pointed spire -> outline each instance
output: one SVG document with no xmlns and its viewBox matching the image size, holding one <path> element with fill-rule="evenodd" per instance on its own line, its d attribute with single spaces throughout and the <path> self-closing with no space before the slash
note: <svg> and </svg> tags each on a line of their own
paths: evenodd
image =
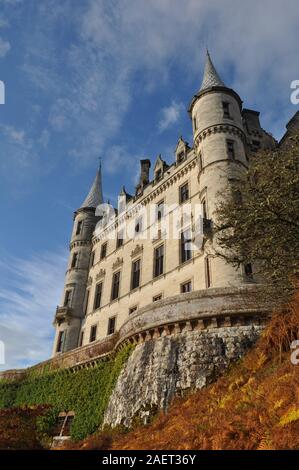
<svg viewBox="0 0 299 470">
<path fill-rule="evenodd" d="M 215 86 L 220 86 L 224 87 L 225 86 L 218 74 L 213 64 L 210 56 L 208 50 L 207 51 L 206 58 L 206 62 L 204 72 L 203 80 L 200 88 L 200 92 L 208 88 Z"/>
<path fill-rule="evenodd" d="M 96 176 L 89 192 L 87 196 L 81 206 L 81 208 L 95 208 L 100 204 L 104 202 L 102 190 L 101 164 L 101 162 L 100 162 L 98 170 Z"/>
</svg>

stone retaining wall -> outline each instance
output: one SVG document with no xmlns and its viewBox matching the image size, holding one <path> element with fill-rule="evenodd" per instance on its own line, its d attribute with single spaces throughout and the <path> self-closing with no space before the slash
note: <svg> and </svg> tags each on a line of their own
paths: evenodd
<svg viewBox="0 0 299 470">
<path fill-rule="evenodd" d="M 105 414 L 104 423 L 111 426 L 121 425 L 130 426 L 136 417 L 146 423 L 150 415 L 160 409 L 166 410 L 174 396 L 190 390 L 200 389 L 210 383 L 226 369 L 232 361 L 239 359 L 254 344 L 264 326 L 252 325 L 253 326 L 226 327 L 214 328 L 202 331 L 184 331 L 180 334 L 153 339 L 137 345 L 120 375 Z"/>
</svg>

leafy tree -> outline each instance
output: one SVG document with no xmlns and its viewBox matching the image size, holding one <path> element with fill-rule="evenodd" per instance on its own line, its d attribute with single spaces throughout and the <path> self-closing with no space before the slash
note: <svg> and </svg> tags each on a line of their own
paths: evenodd
<svg viewBox="0 0 299 470">
<path fill-rule="evenodd" d="M 216 255 L 223 257 L 230 263 L 238 267 L 245 264 L 254 263 L 254 277 L 263 283 L 262 293 L 277 304 L 288 300 L 298 285 L 299 260 L 298 256 L 299 250 L 299 135 L 292 135 L 284 143 L 273 150 L 261 151 L 250 157 L 250 163 L 248 171 L 235 181 L 228 197 L 221 200 L 216 211 L 215 235 L 217 242 Z"/>
</svg>

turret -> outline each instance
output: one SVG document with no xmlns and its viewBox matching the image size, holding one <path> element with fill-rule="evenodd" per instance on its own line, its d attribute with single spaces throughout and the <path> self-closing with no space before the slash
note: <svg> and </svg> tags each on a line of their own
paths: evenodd
<svg viewBox="0 0 299 470">
<path fill-rule="evenodd" d="M 101 168 L 99 168 L 92 186 L 87 196 L 79 209 L 75 210 L 73 221 L 74 221 L 70 244 L 70 251 L 65 280 L 65 284 L 60 306 L 57 307 L 54 323 L 56 330 L 54 345 L 53 355 L 71 350 L 79 346 L 79 338 L 82 320 L 85 316 L 86 296 L 86 290 L 91 259 L 92 237 L 96 224 L 99 219 L 95 214 L 96 207 L 103 202 L 101 178 Z"/>
<path fill-rule="evenodd" d="M 224 84 L 217 72 L 211 60 L 209 53 L 207 52 L 204 74 L 202 83 L 198 93 L 194 96 L 190 105 L 189 111 L 193 126 L 194 148 L 198 158 L 198 176 L 200 200 L 204 207 L 205 217 L 216 223 L 215 209 L 221 198 L 225 196 L 232 183 L 240 174 L 246 170 L 247 162 L 244 145 L 245 137 L 242 120 L 242 101 L 236 92 Z M 207 243 L 206 248 L 206 269 L 209 273 L 210 284 L 214 287 L 221 287 L 240 284 L 245 280 L 242 270 L 236 270 L 231 266 L 227 264 L 220 258 L 208 256 L 209 247 Z M 217 240 L 213 240 L 214 246 Z"/>
</svg>

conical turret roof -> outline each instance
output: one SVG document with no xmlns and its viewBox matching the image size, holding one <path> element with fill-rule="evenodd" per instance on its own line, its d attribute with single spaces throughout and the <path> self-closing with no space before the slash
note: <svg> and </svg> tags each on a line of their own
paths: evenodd
<svg viewBox="0 0 299 470">
<path fill-rule="evenodd" d="M 212 62 L 209 52 L 207 50 L 206 61 L 203 79 L 199 92 L 200 92 L 208 88 L 216 86 L 220 86 L 224 87 L 225 85 L 218 74 Z"/>
<path fill-rule="evenodd" d="M 87 196 L 82 204 L 80 208 L 95 208 L 100 204 L 104 203 L 103 197 L 102 186 L 101 169 L 101 165 L 100 165 L 93 183 L 89 192 Z"/>
</svg>

